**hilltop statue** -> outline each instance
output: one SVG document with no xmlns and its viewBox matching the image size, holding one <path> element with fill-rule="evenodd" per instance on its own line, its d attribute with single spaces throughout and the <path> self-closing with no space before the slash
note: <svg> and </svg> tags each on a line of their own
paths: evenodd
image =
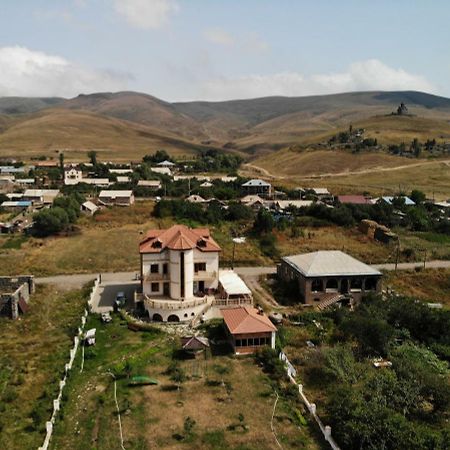
<svg viewBox="0 0 450 450">
<path fill-rule="evenodd" d="M 400 105 L 397 109 L 397 115 L 404 115 L 408 114 L 408 110 L 406 106 L 402 101 Z"/>
</svg>

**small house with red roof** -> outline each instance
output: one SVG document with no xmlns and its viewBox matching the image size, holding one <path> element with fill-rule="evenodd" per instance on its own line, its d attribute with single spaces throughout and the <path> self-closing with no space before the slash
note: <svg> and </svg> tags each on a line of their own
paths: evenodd
<svg viewBox="0 0 450 450">
<path fill-rule="evenodd" d="M 255 353 L 260 347 L 269 346 L 275 349 L 275 339 L 277 329 L 260 308 L 247 307 L 240 307 L 224 309 L 221 312 L 223 316 L 226 330 L 229 340 L 235 354 L 248 354 Z"/>
</svg>

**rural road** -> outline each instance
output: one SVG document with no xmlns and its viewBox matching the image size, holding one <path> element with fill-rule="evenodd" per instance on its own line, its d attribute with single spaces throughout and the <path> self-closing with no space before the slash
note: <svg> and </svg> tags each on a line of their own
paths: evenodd
<svg viewBox="0 0 450 450">
<path fill-rule="evenodd" d="M 450 164 L 450 160 L 436 160 L 434 161 L 426 161 L 409 164 L 407 164 L 391 167 L 373 167 L 357 171 L 348 171 L 333 173 L 312 174 L 308 176 L 298 176 L 299 179 L 315 179 L 344 176 L 367 174 L 375 172 L 386 172 L 399 170 L 430 165 L 439 163 Z M 272 174 L 266 169 L 250 163 L 247 163 L 242 165 L 254 170 L 267 178 L 280 179 L 286 178 L 285 176 Z"/>
<path fill-rule="evenodd" d="M 79 288 L 84 284 L 94 279 L 99 274 L 72 274 L 70 275 L 59 275 L 48 277 L 38 277 L 34 279 L 37 284 L 56 284 L 59 288 L 67 290 Z M 102 273 L 102 284 L 113 284 L 128 283 L 136 280 L 136 276 L 137 272 L 118 272 L 114 273 Z M 256 277 L 267 274 L 276 273 L 276 267 L 235 267 L 235 271 L 240 275 L 244 277 Z M 434 260 L 426 262 L 426 268 L 450 268 L 450 260 Z M 416 262 L 414 263 L 398 263 L 398 270 L 410 270 L 419 267 L 423 267 L 423 262 Z M 388 264 L 374 264 L 373 267 L 379 270 L 395 270 L 395 264 L 390 263 Z"/>
</svg>

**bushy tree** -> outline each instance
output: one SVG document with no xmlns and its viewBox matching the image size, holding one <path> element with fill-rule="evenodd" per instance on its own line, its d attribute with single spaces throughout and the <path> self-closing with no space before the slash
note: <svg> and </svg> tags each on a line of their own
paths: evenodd
<svg viewBox="0 0 450 450">
<path fill-rule="evenodd" d="M 33 217 L 34 223 L 33 227 L 36 233 L 41 236 L 47 236 L 52 234 L 57 233 L 63 230 L 68 226 L 69 222 L 69 218 L 67 212 L 63 208 L 59 207 L 54 207 L 50 209 L 44 209 L 37 213 Z"/>
</svg>

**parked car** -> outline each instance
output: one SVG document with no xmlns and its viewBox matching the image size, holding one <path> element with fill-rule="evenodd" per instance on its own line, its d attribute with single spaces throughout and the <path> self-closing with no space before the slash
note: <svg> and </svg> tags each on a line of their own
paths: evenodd
<svg viewBox="0 0 450 450">
<path fill-rule="evenodd" d="M 124 292 L 121 291 L 117 293 L 115 302 L 117 306 L 118 307 L 123 307 L 126 303 L 127 300 Z"/>
</svg>

